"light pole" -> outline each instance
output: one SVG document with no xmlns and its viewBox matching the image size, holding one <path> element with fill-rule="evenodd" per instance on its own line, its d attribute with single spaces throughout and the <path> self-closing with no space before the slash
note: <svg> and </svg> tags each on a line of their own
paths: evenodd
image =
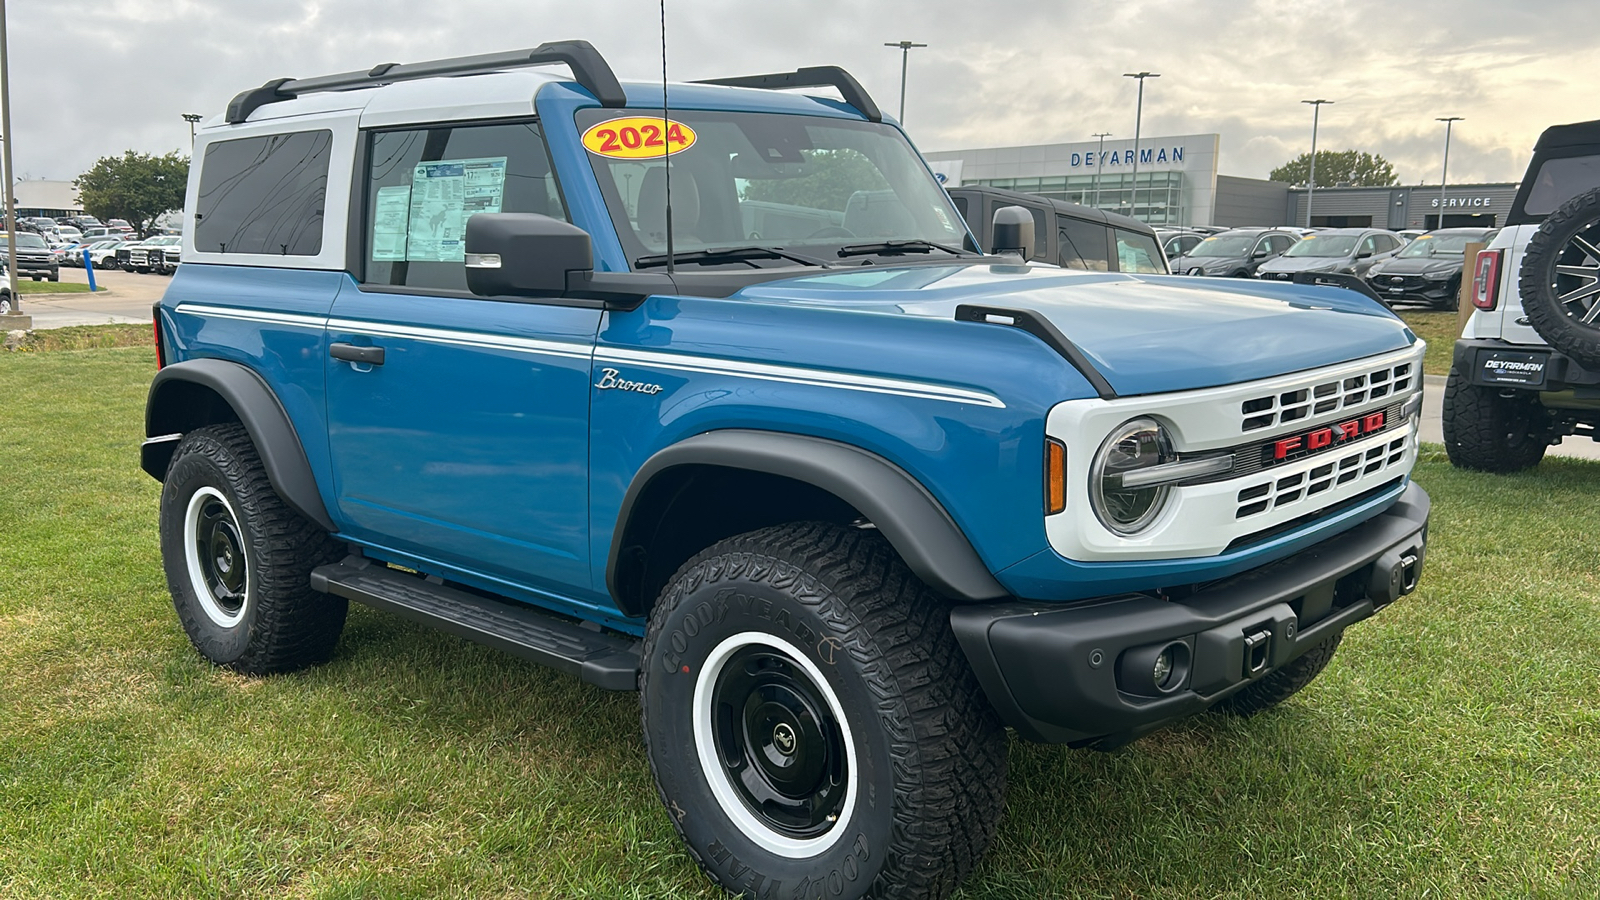
<svg viewBox="0 0 1600 900">
<path fill-rule="evenodd" d="M 1464 117 L 1452 116 L 1450 117 L 1437 117 L 1436 121 L 1444 122 L 1447 126 L 1444 152 L 1443 167 L 1441 178 L 1441 192 L 1439 204 L 1439 213 L 1437 218 L 1436 227 L 1443 228 L 1444 224 L 1447 179 L 1448 171 L 1448 159 L 1453 122 L 1463 120 Z"/>
<path fill-rule="evenodd" d="M 13 136 L 10 117 L 10 85 L 5 0 L 0 0 L 0 135 L 3 139 L 3 148 L 0 152 L 0 164 L 3 164 L 5 182 L 4 191 L 5 219 L 8 246 L 7 255 L 7 272 L 11 301 L 11 314 L 20 316 L 20 295 L 17 271 L 16 212 L 13 183 Z"/>
<path fill-rule="evenodd" d="M 186 114 L 181 114 L 183 119 L 189 124 L 189 128 L 191 135 L 191 151 L 195 142 L 195 126 L 202 118 L 201 114 L 184 113 Z"/>
<path fill-rule="evenodd" d="M 1097 152 L 1097 170 L 1094 179 L 1094 204 L 1095 208 L 1100 208 L 1100 184 L 1101 174 L 1103 170 L 1103 152 L 1104 138 L 1109 136 L 1113 133 L 1096 133 L 1092 136 L 1098 137 L 1099 141 Z"/>
<path fill-rule="evenodd" d="M 1160 74 L 1143 71 L 1137 73 L 1124 73 L 1124 77 L 1136 78 L 1139 82 L 1136 112 L 1136 128 L 1133 152 L 1134 157 L 1132 174 L 1133 178 L 1133 184 L 1131 196 L 1130 215 L 1137 217 L 1137 179 L 1139 156 L 1140 131 L 1142 119 L 1142 100 L 1144 81 L 1148 78 L 1160 77 Z"/>
<path fill-rule="evenodd" d="M 1311 226 L 1311 212 L 1313 195 L 1315 187 L 1315 174 L 1317 138 L 1320 105 L 1331 104 L 1336 101 L 1321 99 L 1314 100 L 1301 100 L 1302 103 L 1312 105 L 1314 109 L 1313 130 L 1310 160 L 1310 169 L 1307 188 L 1306 219 L 1305 226 L 1308 230 Z"/>
<path fill-rule="evenodd" d="M 886 42 L 883 46 L 902 49 L 902 72 L 899 111 L 899 121 L 904 125 L 904 112 L 906 88 L 908 55 L 910 48 L 925 48 L 929 45 L 922 43 L 917 43 L 907 40 L 895 42 Z"/>
</svg>

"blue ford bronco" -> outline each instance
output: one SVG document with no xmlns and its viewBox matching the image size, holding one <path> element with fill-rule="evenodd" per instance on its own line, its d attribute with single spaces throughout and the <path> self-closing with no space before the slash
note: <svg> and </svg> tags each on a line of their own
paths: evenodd
<svg viewBox="0 0 1600 900">
<path fill-rule="evenodd" d="M 587 42 L 560 42 L 520 51 L 273 82 L 240 94 L 197 133 L 180 267 L 154 313 L 160 368 L 149 393 L 142 468 L 162 483 L 159 524 L 165 570 L 180 622 L 205 658 L 244 673 L 285 672 L 329 659 L 353 599 L 549 664 L 602 689 L 639 691 L 648 756 L 667 817 L 708 874 L 729 891 L 755 897 L 947 897 L 984 851 L 1003 807 L 1008 727 L 1027 740 L 1110 748 L 1212 706 L 1248 714 L 1284 701 L 1326 666 L 1346 628 L 1414 589 L 1422 565 L 1430 501 L 1412 481 L 1424 344 L 1379 303 L 1348 289 L 1065 269 L 1029 262 L 1035 238 L 1027 211 L 1002 209 L 985 253 L 906 137 L 847 72 L 828 66 L 669 87 L 622 83 Z M 790 90 L 835 88 L 842 101 Z"/>
</svg>

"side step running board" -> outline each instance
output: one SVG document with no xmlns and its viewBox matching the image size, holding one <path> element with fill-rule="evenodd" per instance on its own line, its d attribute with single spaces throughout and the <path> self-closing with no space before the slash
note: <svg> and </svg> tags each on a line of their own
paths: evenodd
<svg viewBox="0 0 1600 900">
<path fill-rule="evenodd" d="M 313 589 L 397 613 L 464 638 L 518 655 L 578 677 L 606 690 L 636 691 L 640 664 L 639 642 L 624 636 L 592 630 L 579 623 L 527 606 L 501 602 L 388 568 L 363 557 L 351 556 L 340 562 L 319 567 L 310 574 Z"/>
</svg>

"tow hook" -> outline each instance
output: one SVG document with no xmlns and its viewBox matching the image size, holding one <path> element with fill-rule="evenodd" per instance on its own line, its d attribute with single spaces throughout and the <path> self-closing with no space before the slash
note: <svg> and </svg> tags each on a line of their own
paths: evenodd
<svg viewBox="0 0 1600 900">
<path fill-rule="evenodd" d="M 1244 670 L 1243 675 L 1247 678 L 1253 678 L 1266 670 L 1270 657 L 1271 631 L 1264 629 L 1245 636 L 1243 658 Z"/>
<path fill-rule="evenodd" d="M 1374 563 L 1368 586 L 1368 594 L 1376 606 L 1383 606 L 1415 590 L 1420 577 L 1422 550 L 1416 546 L 1387 551 Z"/>
</svg>

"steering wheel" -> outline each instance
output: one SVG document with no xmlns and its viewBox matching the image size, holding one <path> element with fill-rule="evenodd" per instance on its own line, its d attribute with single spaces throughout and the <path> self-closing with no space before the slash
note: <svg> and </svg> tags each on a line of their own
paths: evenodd
<svg viewBox="0 0 1600 900">
<path fill-rule="evenodd" d="M 806 239 L 816 239 L 842 237 L 843 238 L 853 238 L 857 236 L 855 233 L 841 226 L 829 225 L 819 229 L 808 235 Z"/>
</svg>

